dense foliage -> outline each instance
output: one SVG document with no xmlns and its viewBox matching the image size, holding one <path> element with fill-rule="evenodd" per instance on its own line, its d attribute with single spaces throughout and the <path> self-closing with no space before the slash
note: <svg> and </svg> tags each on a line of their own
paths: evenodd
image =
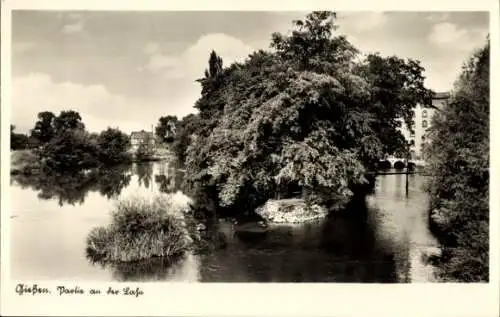
<svg viewBox="0 0 500 317">
<path fill-rule="evenodd" d="M 186 152 L 191 140 L 192 135 L 197 131 L 199 122 L 199 117 L 194 114 L 189 114 L 183 118 L 179 123 L 175 139 L 174 140 L 172 148 L 176 155 L 180 165 L 184 165 L 185 160 L 186 156 Z"/>
<path fill-rule="evenodd" d="M 54 128 L 54 124 L 55 116 L 52 112 L 45 111 L 38 114 L 38 120 L 35 124 L 35 128 L 31 130 L 31 136 L 37 140 L 40 144 L 44 144 L 48 142 L 52 139 L 55 134 Z"/>
<path fill-rule="evenodd" d="M 425 103 L 430 100 L 431 92 L 424 87 L 423 67 L 416 61 L 370 54 L 362 60 L 358 51 L 343 36 L 334 34 L 336 14 L 331 12 L 312 12 L 304 20 L 294 21 L 294 29 L 289 35 L 273 33 L 270 51 L 259 51 L 250 55 L 245 62 L 223 67 L 222 58 L 211 52 L 209 59 L 209 67 L 200 81 L 202 88 L 201 97 L 194 106 L 199 110 L 197 127 L 190 137 L 185 159 L 188 184 L 196 192 L 201 191 L 213 198 L 218 204 L 241 212 L 252 209 L 280 193 L 285 197 L 299 191 L 307 199 L 330 205 L 341 206 L 349 200 L 357 187 L 367 183 L 366 171 L 372 169 L 383 153 L 405 152 L 409 148 L 398 128 L 403 118 L 411 127 L 412 112 L 417 103 Z"/>
<path fill-rule="evenodd" d="M 24 134 L 16 133 L 14 131 L 16 126 L 12 125 L 11 126 L 10 130 L 11 128 L 10 146 L 11 150 L 20 150 L 27 149 L 30 145 L 30 141 L 28 136 Z"/>
<path fill-rule="evenodd" d="M 72 170 L 86 169 L 98 166 L 99 162 L 97 157 L 98 151 L 97 140 L 85 131 L 80 129 L 69 129 L 60 132 L 55 135 L 52 140 L 42 146 L 39 151 L 43 166 L 45 166 L 52 170 L 56 170 L 60 171 L 65 170 L 69 171 Z"/>
<path fill-rule="evenodd" d="M 158 124 L 155 129 L 155 133 L 158 139 L 164 142 L 173 142 L 174 138 L 176 134 L 176 129 L 179 122 L 177 117 L 175 116 L 162 116 L 164 117 L 160 117 Z"/>
<path fill-rule="evenodd" d="M 431 142 L 426 150 L 430 172 L 434 176 L 428 187 L 431 198 L 431 220 L 437 227 L 443 245 L 442 274 L 447 279 L 470 282 L 481 281 L 488 281 L 489 256 L 489 134 L 489 42 L 485 47 L 475 53 L 465 66 L 456 84 L 450 101 L 434 119 L 430 133 Z"/>
<path fill-rule="evenodd" d="M 111 165 L 126 162 L 130 160 L 130 156 L 128 152 L 130 145 L 129 137 L 118 129 L 108 128 L 99 134 L 89 133 L 86 129 L 81 117 L 78 112 L 70 110 L 68 111 L 63 111 L 57 116 L 50 112 L 42 112 L 38 114 L 38 120 L 31 131 L 30 140 L 31 147 L 39 157 L 41 167 L 56 171 L 76 171 L 104 165 Z"/>
<path fill-rule="evenodd" d="M 109 128 L 109 127 L 100 133 L 98 137 L 98 147 L 100 156 L 99 157 L 100 161 L 109 164 L 116 164 L 125 162 L 129 160 L 130 158 L 127 152 L 130 145 L 130 141 L 129 136 L 117 129 Z"/>
</svg>

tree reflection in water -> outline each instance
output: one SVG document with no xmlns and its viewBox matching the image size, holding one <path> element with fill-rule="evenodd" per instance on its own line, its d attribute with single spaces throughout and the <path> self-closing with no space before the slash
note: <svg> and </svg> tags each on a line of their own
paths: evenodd
<svg viewBox="0 0 500 317">
<path fill-rule="evenodd" d="M 398 283 L 394 253 L 380 247 L 375 241 L 374 231 L 369 222 L 364 219 L 366 205 L 362 203 L 342 212 L 334 214 L 322 221 L 307 224 L 272 226 L 266 231 L 248 230 L 239 231 L 237 227 L 226 230 L 227 246 L 201 257 L 200 278 L 202 282 L 323 282 L 364 283 Z"/>
<path fill-rule="evenodd" d="M 178 170 L 171 166 L 167 166 L 167 168 L 160 173 L 155 175 L 155 181 L 158 185 L 159 191 L 163 193 L 172 193 L 180 189 L 181 189 L 183 181 L 183 173 L 179 172 Z"/>
<path fill-rule="evenodd" d="M 149 188 L 153 173 L 153 163 L 151 162 L 142 162 L 144 163 L 135 164 L 135 172 L 138 178 L 138 182 L 139 186 L 145 185 L 143 186 L 148 189 Z"/>
<path fill-rule="evenodd" d="M 169 260 L 165 258 L 154 258 L 142 261 L 127 263 L 104 263 L 89 259 L 93 263 L 111 271 L 114 281 L 161 281 L 172 280 L 210 282 L 331 282 L 354 283 L 389 283 L 404 282 L 399 279 L 394 254 L 376 245 L 371 229 L 361 227 L 348 217 L 336 215 L 320 222 L 303 225 L 287 226 L 274 226 L 265 232 L 251 231 L 241 231 L 229 222 L 222 223 L 206 231 L 204 237 L 207 247 L 189 260 L 184 257 Z M 364 229 L 361 232 L 354 229 Z"/>
<path fill-rule="evenodd" d="M 165 175 L 161 174 L 159 175 L 155 175 L 155 182 L 159 185 L 158 188 L 160 192 L 167 193 L 171 192 L 170 188 L 169 190 L 169 185 L 170 181 L 169 180 Z"/>
<path fill-rule="evenodd" d="M 129 185 L 131 179 L 130 166 L 114 166 L 116 167 L 101 169 L 94 169 L 89 171 L 67 172 L 59 172 L 51 170 L 46 170 L 36 175 L 18 175 L 12 176 L 13 181 L 17 183 L 23 188 L 30 188 L 38 192 L 38 198 L 46 200 L 57 198 L 60 206 L 67 204 L 73 205 L 78 204 L 83 204 L 88 193 L 91 192 L 97 192 L 109 199 L 117 197 L 125 187 Z"/>
</svg>

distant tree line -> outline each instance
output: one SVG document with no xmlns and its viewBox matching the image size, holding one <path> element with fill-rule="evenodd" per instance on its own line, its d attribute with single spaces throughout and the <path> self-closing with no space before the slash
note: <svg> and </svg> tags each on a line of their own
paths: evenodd
<svg viewBox="0 0 500 317">
<path fill-rule="evenodd" d="M 13 150 L 20 150 L 27 149 L 31 147 L 30 142 L 31 141 L 29 137 L 25 134 L 19 133 L 14 132 L 16 127 L 14 126 L 16 125 L 10 125 L 10 131 L 11 135 L 10 142 L 12 151 Z"/>
<path fill-rule="evenodd" d="M 115 128 L 108 128 L 100 133 L 90 133 L 86 131 L 85 126 L 79 113 L 73 110 L 61 111 L 58 116 L 49 111 L 39 112 L 34 128 L 30 132 L 30 136 L 13 133 L 15 127 L 11 126 L 11 149 L 31 149 L 39 156 L 41 167 L 60 171 L 64 170 L 73 171 L 105 165 L 112 165 L 130 161 L 130 156 L 128 152 L 130 145 L 129 136 Z"/>
</svg>

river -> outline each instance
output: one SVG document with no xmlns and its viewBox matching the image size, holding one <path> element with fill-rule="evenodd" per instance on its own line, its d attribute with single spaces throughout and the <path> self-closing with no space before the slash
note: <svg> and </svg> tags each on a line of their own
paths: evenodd
<svg viewBox="0 0 500 317">
<path fill-rule="evenodd" d="M 240 231 L 230 222 L 221 223 L 217 235 L 223 240 L 222 247 L 199 255 L 188 254 L 186 258 L 175 263 L 166 263 L 161 259 L 113 267 L 93 264 L 85 257 L 86 236 L 92 228 L 109 223 L 109 213 L 117 199 L 134 194 L 151 195 L 176 190 L 182 178 L 182 173 L 162 161 L 114 168 L 95 175 L 80 174 L 73 177 L 44 177 L 36 179 L 16 176 L 11 178 L 11 277 L 18 280 L 117 281 L 234 282 L 331 282 L 354 283 L 389 283 L 434 282 L 433 267 L 425 263 L 425 254 L 438 245 L 428 229 L 426 210 L 427 198 L 422 189 L 425 177 L 418 175 L 410 175 L 408 193 L 405 188 L 405 175 L 384 175 L 378 177 L 375 193 L 355 207 L 367 215 L 362 222 L 358 218 L 335 215 L 317 223 L 289 226 L 275 226 L 265 233 Z"/>
</svg>

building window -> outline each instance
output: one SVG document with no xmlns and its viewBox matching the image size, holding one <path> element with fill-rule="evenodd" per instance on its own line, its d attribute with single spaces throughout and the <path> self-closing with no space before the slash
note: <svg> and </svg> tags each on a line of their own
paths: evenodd
<svg viewBox="0 0 500 317">
<path fill-rule="evenodd" d="M 427 128 L 428 124 L 426 120 L 423 120 L 422 123 L 422 128 Z"/>
<path fill-rule="evenodd" d="M 422 116 L 423 118 L 427 118 L 427 114 L 428 116 L 427 110 L 423 110 L 422 112 Z"/>
</svg>

